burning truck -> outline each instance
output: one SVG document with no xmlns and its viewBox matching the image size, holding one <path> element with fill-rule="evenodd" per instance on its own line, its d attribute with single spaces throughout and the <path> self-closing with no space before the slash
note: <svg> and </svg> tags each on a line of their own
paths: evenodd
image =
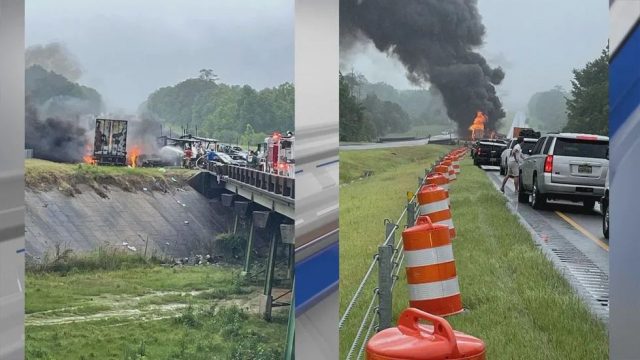
<svg viewBox="0 0 640 360">
<path fill-rule="evenodd" d="M 96 119 L 94 143 L 92 154 L 84 157 L 85 162 L 97 165 L 102 165 L 127 166 L 127 138 L 128 122 L 125 120 L 101 119 Z"/>
<path fill-rule="evenodd" d="M 472 125 L 468 128 L 471 132 L 471 140 L 475 141 L 484 137 L 485 133 L 485 125 L 489 118 L 481 111 L 477 111 L 476 116 L 473 121 Z"/>
</svg>

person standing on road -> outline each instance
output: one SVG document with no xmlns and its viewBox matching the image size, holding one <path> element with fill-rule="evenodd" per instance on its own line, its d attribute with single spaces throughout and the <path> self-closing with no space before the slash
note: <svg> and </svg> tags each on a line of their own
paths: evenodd
<svg viewBox="0 0 640 360">
<path fill-rule="evenodd" d="M 507 165 L 507 173 L 503 180 L 500 190 L 504 193 L 504 189 L 507 182 L 509 178 L 513 179 L 514 183 L 515 191 L 518 192 L 519 190 L 519 166 L 522 162 L 522 150 L 521 145 L 524 141 L 524 137 L 520 136 L 519 135 L 516 145 L 512 148 L 511 153 L 508 159 Z"/>
</svg>

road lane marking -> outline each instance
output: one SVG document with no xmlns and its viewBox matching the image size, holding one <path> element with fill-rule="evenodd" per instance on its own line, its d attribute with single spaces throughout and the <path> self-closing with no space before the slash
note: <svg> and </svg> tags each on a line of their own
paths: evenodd
<svg viewBox="0 0 640 360">
<path fill-rule="evenodd" d="M 317 212 L 317 216 L 321 216 L 326 214 L 334 210 L 338 209 L 338 204 L 331 206 L 322 210 Z"/>
<path fill-rule="evenodd" d="M 609 245 L 605 243 L 598 238 L 590 232 L 576 222 L 568 216 L 563 213 L 559 211 L 555 211 L 555 213 L 572 226 L 581 233 L 594 242 L 603 249 L 608 252 L 609 250 Z"/>
</svg>

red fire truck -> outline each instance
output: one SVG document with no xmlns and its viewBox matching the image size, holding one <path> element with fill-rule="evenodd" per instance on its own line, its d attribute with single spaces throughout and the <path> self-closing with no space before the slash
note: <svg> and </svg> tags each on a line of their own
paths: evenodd
<svg viewBox="0 0 640 360">
<path fill-rule="evenodd" d="M 275 131 L 271 136 L 267 137 L 262 145 L 263 149 L 262 157 L 263 161 L 263 167 L 264 171 L 271 173 L 289 177 L 294 177 L 295 172 L 294 149 L 294 144 L 295 138 L 292 132 L 288 132 L 285 136 Z"/>
</svg>

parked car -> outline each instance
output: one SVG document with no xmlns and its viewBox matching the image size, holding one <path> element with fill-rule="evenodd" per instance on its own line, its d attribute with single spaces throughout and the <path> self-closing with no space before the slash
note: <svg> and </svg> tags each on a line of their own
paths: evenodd
<svg viewBox="0 0 640 360">
<path fill-rule="evenodd" d="M 246 166 L 246 161 L 242 160 L 235 160 L 231 158 L 232 157 L 227 154 L 222 152 L 216 152 L 212 151 L 207 154 L 207 158 L 209 162 L 215 162 L 223 164 L 239 166 Z"/>
<path fill-rule="evenodd" d="M 517 142 L 517 139 L 512 139 L 507 146 L 507 148 L 503 151 L 501 155 L 500 168 L 500 175 L 505 175 L 507 168 L 508 164 L 508 160 L 511 155 L 512 148 L 514 147 Z M 521 145 L 523 158 L 528 157 L 528 151 L 534 147 L 538 140 L 538 138 L 524 138 L 523 144 Z"/>
<path fill-rule="evenodd" d="M 609 171 L 607 171 L 605 186 L 604 195 L 601 200 L 602 223 L 603 234 L 606 239 L 609 239 L 609 180 L 610 182 L 609 175 Z"/>
<path fill-rule="evenodd" d="M 520 167 L 520 183 L 518 199 L 522 204 L 528 202 L 531 194 L 531 205 L 537 209 L 544 207 L 547 200 L 560 199 L 583 202 L 585 208 L 592 209 L 596 201 L 600 201 L 604 193 L 608 163 L 607 156 L 608 152 L 609 138 L 604 136 L 568 133 L 549 134 L 540 138 Z"/>
<path fill-rule="evenodd" d="M 504 142 L 500 141 L 490 141 L 480 140 L 477 145 L 474 154 L 474 165 L 478 166 L 485 165 L 493 165 L 495 166 L 500 164 L 500 155 L 507 146 Z"/>
</svg>

